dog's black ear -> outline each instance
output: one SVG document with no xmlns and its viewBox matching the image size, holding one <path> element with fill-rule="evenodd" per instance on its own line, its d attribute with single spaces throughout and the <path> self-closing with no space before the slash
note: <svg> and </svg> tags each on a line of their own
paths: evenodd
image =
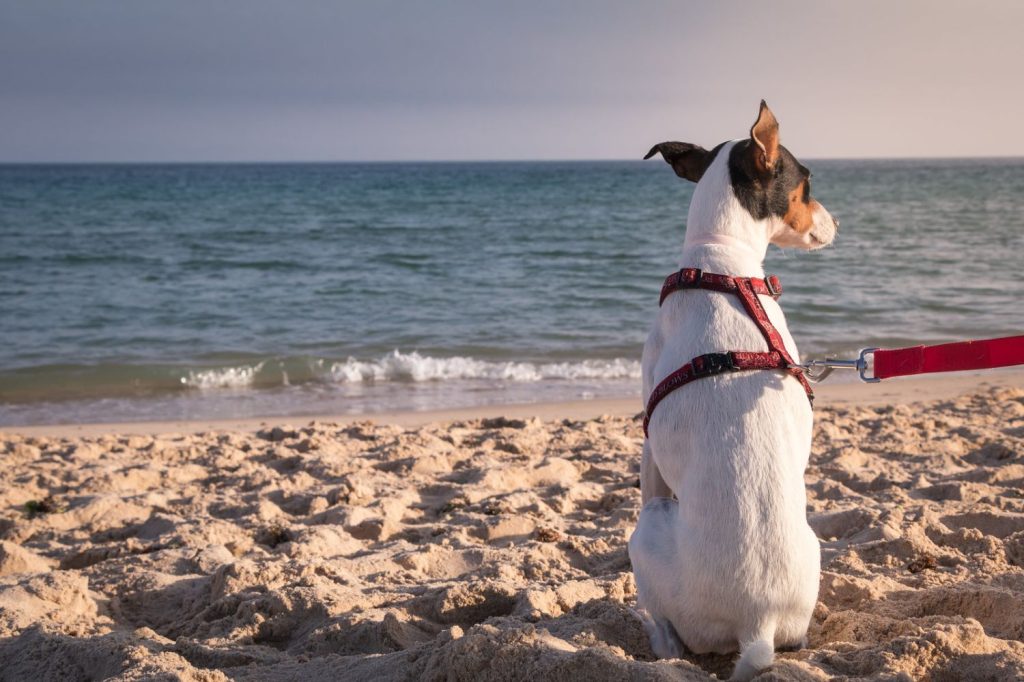
<svg viewBox="0 0 1024 682">
<path fill-rule="evenodd" d="M 754 165 L 762 175 L 771 177 L 779 157 L 779 123 L 765 101 L 761 99 L 758 118 L 752 127 L 750 133 L 752 144 L 750 148 L 754 155 Z"/>
<path fill-rule="evenodd" d="M 666 162 L 670 164 L 678 176 L 693 182 L 698 182 L 708 167 L 710 159 L 710 153 L 702 147 L 693 144 L 671 141 L 657 144 L 645 155 L 644 160 L 648 159 L 660 152 Z"/>
</svg>

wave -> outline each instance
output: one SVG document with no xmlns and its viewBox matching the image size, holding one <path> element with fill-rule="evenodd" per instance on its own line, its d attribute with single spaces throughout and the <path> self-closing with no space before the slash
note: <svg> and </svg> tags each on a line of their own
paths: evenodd
<svg viewBox="0 0 1024 682">
<path fill-rule="evenodd" d="M 228 388 L 241 388 L 252 386 L 255 382 L 257 373 L 261 371 L 266 363 L 262 362 L 253 366 L 247 366 L 220 368 L 193 371 L 189 371 L 187 376 L 179 378 L 182 385 L 192 388 L 205 389 Z"/>
<path fill-rule="evenodd" d="M 601 360 L 585 360 L 577 362 L 539 363 L 509 361 L 501 362 L 487 361 L 469 357 L 438 358 L 421 355 L 417 352 L 404 353 L 395 350 L 381 358 L 369 361 L 352 358 L 332 364 L 329 371 L 333 380 L 340 383 L 359 383 L 395 381 L 406 382 L 418 382 L 479 379 L 520 382 L 537 382 L 549 380 L 597 380 L 640 379 L 640 362 L 623 359 Z"/>
<path fill-rule="evenodd" d="M 0 405 L 49 400 L 86 400 L 113 397 L 140 397 L 166 394 L 256 391 L 286 387 L 336 388 L 341 391 L 351 388 L 404 383 L 448 385 L 455 389 L 459 383 L 487 382 L 492 389 L 503 385 L 554 382 L 570 385 L 573 381 L 595 383 L 640 379 L 640 362 L 626 359 L 591 359 L 563 362 L 497 361 L 462 356 L 439 357 L 395 350 L 380 357 L 370 359 L 351 357 L 343 361 L 307 356 L 256 357 L 224 359 L 217 365 L 147 364 L 141 363 L 51 364 L 0 370 Z"/>
<path fill-rule="evenodd" d="M 343 384 L 374 384 L 391 382 L 408 383 L 485 380 L 523 383 L 565 380 L 585 380 L 592 381 L 640 379 L 640 362 L 621 359 L 542 363 L 511 361 L 490 361 L 460 356 L 445 358 L 426 356 L 414 351 L 407 353 L 395 350 L 379 358 L 366 360 L 350 357 L 341 363 L 318 360 L 312 363 L 295 361 L 261 362 L 257 364 L 188 371 L 179 381 L 183 387 L 206 390 L 280 386 L 314 381 Z"/>
</svg>

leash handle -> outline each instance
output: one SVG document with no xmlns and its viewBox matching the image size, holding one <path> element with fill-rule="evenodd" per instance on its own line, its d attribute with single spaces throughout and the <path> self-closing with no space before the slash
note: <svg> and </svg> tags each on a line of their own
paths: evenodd
<svg viewBox="0 0 1024 682">
<path fill-rule="evenodd" d="M 896 349 L 864 348 L 856 360 L 841 360 L 830 358 L 822 360 L 813 360 L 798 366 L 804 369 L 808 379 L 814 382 L 821 382 L 836 369 L 852 369 L 857 371 L 862 381 L 873 383 L 892 377 L 932 373 L 998 368 L 1024 364 L 1024 335 L 992 339 L 957 342 L 928 346 L 922 345 Z"/>
</svg>

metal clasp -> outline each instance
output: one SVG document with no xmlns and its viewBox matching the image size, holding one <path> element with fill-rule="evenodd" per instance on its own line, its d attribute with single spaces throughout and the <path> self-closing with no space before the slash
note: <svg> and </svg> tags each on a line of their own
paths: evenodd
<svg viewBox="0 0 1024 682">
<path fill-rule="evenodd" d="M 872 356 L 878 348 L 866 348 L 861 350 L 857 359 L 851 360 L 842 360 L 831 358 L 827 358 L 823 360 L 812 360 L 797 366 L 804 370 L 808 380 L 817 383 L 823 381 L 836 369 L 849 369 L 856 370 L 861 380 L 868 383 L 875 383 L 881 380 L 867 374 L 870 365 L 868 355 Z"/>
</svg>

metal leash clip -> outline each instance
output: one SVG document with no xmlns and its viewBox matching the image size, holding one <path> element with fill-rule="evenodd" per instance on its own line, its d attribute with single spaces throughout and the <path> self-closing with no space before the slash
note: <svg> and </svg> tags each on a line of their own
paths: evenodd
<svg viewBox="0 0 1024 682">
<path fill-rule="evenodd" d="M 823 360 L 812 360 L 795 366 L 803 369 L 808 380 L 815 383 L 823 381 L 836 369 L 851 369 L 857 371 L 861 380 L 868 383 L 875 383 L 881 380 L 867 374 L 869 367 L 869 355 L 873 356 L 877 348 L 866 348 L 861 350 L 857 359 L 853 360 L 842 360 L 831 358 L 827 358 Z"/>
</svg>

